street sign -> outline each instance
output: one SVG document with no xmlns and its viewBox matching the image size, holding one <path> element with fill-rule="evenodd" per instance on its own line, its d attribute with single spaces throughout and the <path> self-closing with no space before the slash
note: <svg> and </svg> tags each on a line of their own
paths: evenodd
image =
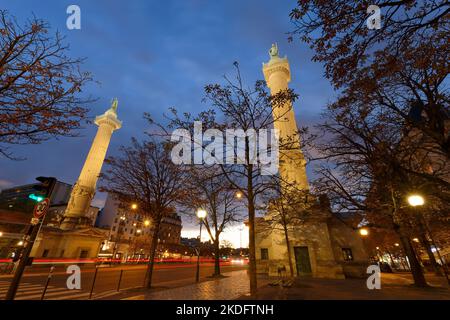
<svg viewBox="0 0 450 320">
<path fill-rule="evenodd" d="M 44 217 L 48 210 L 50 202 L 49 198 L 46 198 L 40 202 L 37 203 L 34 208 L 33 215 L 35 218 L 39 219 L 43 217 Z"/>
</svg>

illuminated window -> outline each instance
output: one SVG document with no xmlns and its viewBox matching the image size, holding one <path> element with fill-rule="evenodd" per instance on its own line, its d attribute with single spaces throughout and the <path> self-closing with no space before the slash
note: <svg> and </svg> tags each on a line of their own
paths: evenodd
<svg viewBox="0 0 450 320">
<path fill-rule="evenodd" d="M 268 248 L 262 248 L 260 249 L 261 251 L 261 260 L 267 260 L 269 259 L 269 255 Z"/>
<path fill-rule="evenodd" d="M 349 248 L 342 248 L 343 257 L 344 261 L 353 261 L 353 259 L 352 250 Z"/>
</svg>

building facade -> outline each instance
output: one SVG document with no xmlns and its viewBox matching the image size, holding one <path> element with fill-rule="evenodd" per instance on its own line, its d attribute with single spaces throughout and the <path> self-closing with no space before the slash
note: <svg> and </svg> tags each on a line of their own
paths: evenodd
<svg viewBox="0 0 450 320">
<path fill-rule="evenodd" d="M 108 231 L 108 240 L 105 244 L 101 253 L 104 257 L 113 257 L 120 260 L 139 259 L 143 259 L 148 258 L 153 235 L 155 231 L 151 221 L 145 213 L 141 213 L 138 208 L 134 211 L 131 207 L 121 208 L 119 201 L 115 199 L 113 195 L 108 194 L 104 207 L 101 211 L 96 222 L 96 226 Z M 181 235 L 182 223 L 180 217 L 174 211 L 172 215 L 164 217 L 160 226 L 157 251 L 157 255 L 164 255 L 169 256 L 174 253 L 178 253 L 177 247 L 181 245 Z"/>
</svg>

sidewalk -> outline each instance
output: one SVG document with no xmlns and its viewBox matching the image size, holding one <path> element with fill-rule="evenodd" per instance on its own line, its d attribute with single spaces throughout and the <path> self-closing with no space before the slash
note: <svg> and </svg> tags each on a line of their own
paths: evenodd
<svg viewBox="0 0 450 320">
<path fill-rule="evenodd" d="M 325 300 L 423 300 L 450 300 L 450 291 L 445 278 L 427 274 L 426 279 L 430 286 L 429 288 L 418 288 L 413 285 L 413 281 L 410 274 L 393 274 L 383 273 L 381 277 L 381 289 L 377 290 L 369 290 L 366 285 L 366 279 L 347 279 L 343 280 L 310 278 L 304 278 L 296 279 L 291 287 L 284 287 L 267 285 L 258 289 L 256 299 L 261 300 Z M 266 277 L 266 281 L 272 282 L 277 279 Z M 239 300 L 252 299 L 249 297 L 245 296 L 241 296 Z"/>
<path fill-rule="evenodd" d="M 242 296 L 248 295 L 250 290 L 249 285 L 249 278 L 246 270 L 241 270 L 224 273 L 225 278 L 211 280 L 172 289 L 150 292 L 123 299 L 126 300 L 231 300 L 236 299 Z M 263 286 L 268 284 L 268 282 L 263 280 L 258 283 L 259 286 Z"/>
</svg>

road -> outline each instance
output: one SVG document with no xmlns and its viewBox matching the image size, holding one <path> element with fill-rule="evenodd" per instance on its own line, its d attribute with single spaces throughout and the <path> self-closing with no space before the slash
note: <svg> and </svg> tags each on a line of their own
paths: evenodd
<svg viewBox="0 0 450 320">
<path fill-rule="evenodd" d="M 122 278 L 120 286 L 121 291 L 134 288 L 142 287 L 144 281 L 146 265 L 122 265 L 111 267 L 102 267 L 98 269 L 92 296 L 93 299 L 98 299 L 111 297 L 111 300 L 116 295 L 121 271 L 122 270 Z M 45 300 L 60 300 L 89 299 L 90 291 L 94 280 L 95 270 L 92 266 L 81 266 L 81 290 L 69 290 L 66 285 L 67 278 L 71 275 L 65 273 L 65 267 L 59 265 L 54 271 L 45 295 Z M 196 268 L 195 264 L 172 264 L 168 265 L 156 265 L 153 276 L 154 287 L 162 289 L 167 288 L 172 288 L 191 284 L 195 282 L 195 278 Z M 16 296 L 16 300 L 37 300 L 41 299 L 42 293 L 47 280 L 48 268 L 41 267 L 37 269 L 26 271 L 23 277 Z M 214 267 L 212 263 L 203 263 L 200 269 L 200 280 L 205 281 L 213 273 Z M 11 280 L 11 276 L 0 276 L 0 298 L 4 299 Z M 247 268 L 246 266 L 237 264 L 224 263 L 222 266 L 222 272 L 228 272 Z"/>
</svg>

